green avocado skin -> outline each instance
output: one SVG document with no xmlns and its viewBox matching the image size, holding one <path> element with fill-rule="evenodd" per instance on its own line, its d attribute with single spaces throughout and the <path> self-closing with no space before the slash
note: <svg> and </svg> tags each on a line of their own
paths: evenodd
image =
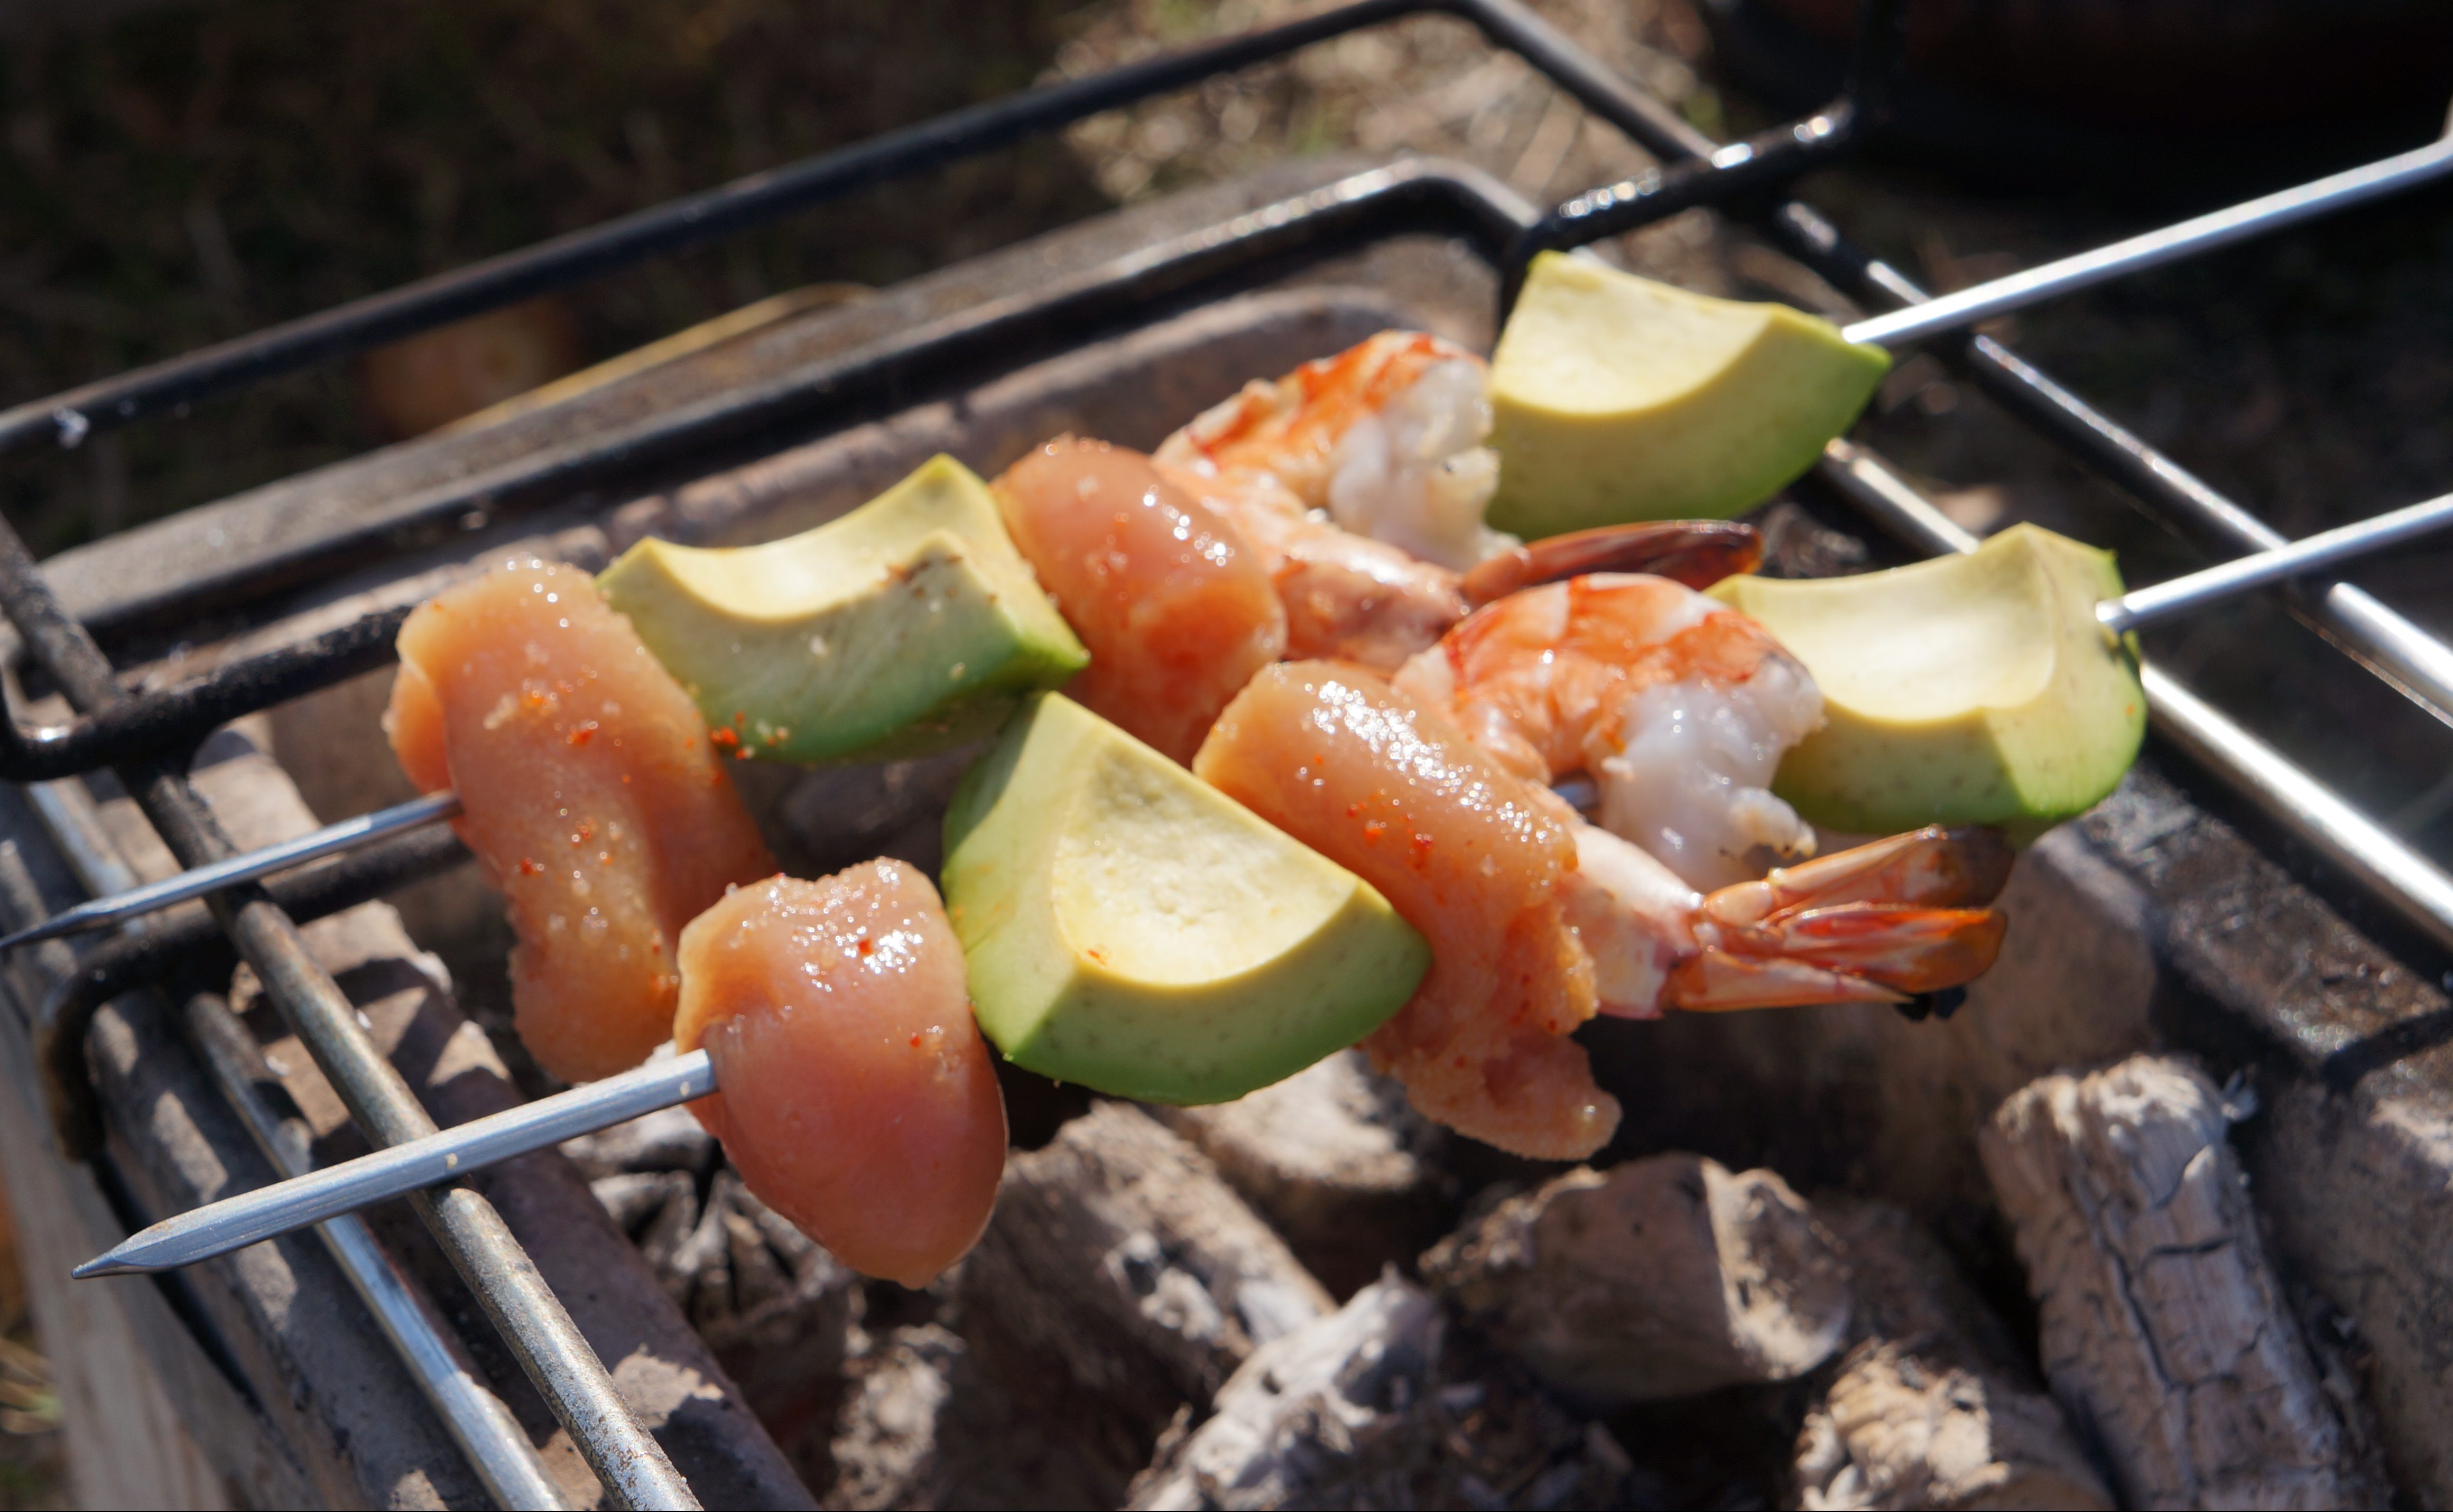
<svg viewBox="0 0 2453 1512">
<path fill-rule="evenodd" d="M 1215 806 L 1237 806 L 1165 758 L 1058 695 L 1036 697 L 967 774 L 947 809 L 942 885 L 951 922 L 965 947 L 976 1016 L 985 1035 L 1017 1066 L 1110 1095 L 1175 1105 L 1225 1103 L 1284 1079 L 1362 1038 L 1405 1005 L 1429 966 L 1430 947 L 1366 883 L 1335 920 L 1257 972 L 1226 981 L 1169 986 L 1120 979 L 1086 965 L 1064 940 L 1050 905 L 1056 851 L 1090 784 L 1123 746 L 1170 781 L 1200 786 Z M 1203 837 L 1187 832 L 1185 846 L 1199 848 Z"/>
<path fill-rule="evenodd" d="M 939 457 L 850 515 L 795 537 L 763 546 L 705 550 L 643 540 L 599 577 L 600 589 L 697 703 L 718 740 L 743 757 L 807 765 L 867 763 L 923 755 L 993 735 L 1030 692 L 1060 685 L 1087 663 L 1087 654 L 1046 599 L 1007 536 L 984 483 L 950 458 Z M 702 589 L 732 570 L 771 577 L 795 558 L 810 567 L 808 601 L 747 613 Z M 866 571 L 828 570 L 849 562 L 868 564 Z"/>
</svg>

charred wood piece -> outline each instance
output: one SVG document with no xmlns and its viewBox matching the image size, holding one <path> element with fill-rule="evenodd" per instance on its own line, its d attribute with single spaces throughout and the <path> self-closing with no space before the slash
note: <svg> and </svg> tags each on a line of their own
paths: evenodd
<svg viewBox="0 0 2453 1512">
<path fill-rule="evenodd" d="M 2141 1055 L 2086 1076 L 2045 1076 L 2008 1099 L 1982 1133 L 1982 1154 L 2040 1306 L 2044 1370 L 2073 1419 L 2101 1443 L 2124 1503 L 2142 1507 L 2352 1506 L 2373 1495 L 2336 1404 L 2328 1398 L 2264 1248 L 2243 1174 L 2225 1139 L 2229 1116 L 2223 1094 L 2191 1062 Z"/>
<path fill-rule="evenodd" d="M 1170 1434 L 1150 1469 L 1135 1482 L 1126 1504 L 1134 1508 L 1197 1509 L 1225 1508 L 1615 1507 L 1651 1503 L 1625 1453 L 1599 1424 L 1581 1425 L 1521 1373 L 1451 1339 L 1440 1302 L 1391 1272 L 1358 1293 L 1342 1310 L 1259 1347 L 1218 1394 L 1211 1416 L 1195 1426 Z"/>
<path fill-rule="evenodd" d="M 1490 1336 L 1519 1356 L 1545 1383 L 1572 1400 L 1598 1406 L 1685 1397 L 1729 1385 L 1790 1380 L 1813 1369 L 1839 1350 L 1848 1327 L 1851 1303 L 1846 1268 L 1803 1200 L 1768 1170 L 1733 1173 L 1705 1157 L 1675 1153 L 1626 1163 L 1605 1172 L 1582 1168 L 1501 1204 L 1478 1222 L 1443 1241 L 1423 1258 L 1424 1275 Z"/>
<path fill-rule="evenodd" d="M 1905 1211 L 1887 1204 L 1845 1201 L 1816 1203 L 1817 1212 L 1851 1269 L 1856 1301 L 1850 1346 L 1809 1402 L 1795 1451 L 1795 1505 L 1806 1509 L 1949 1509 L 1989 1506 L 2110 1508 L 2111 1494 L 2079 1445 L 2061 1409 L 1991 1312 L 1971 1291 L 1941 1246 Z"/>
<path fill-rule="evenodd" d="M 1185 1400 L 1207 1401 L 1257 1346 L 1333 1311 L 1333 1301 L 1276 1234 L 1226 1184 L 1210 1160 L 1145 1112 L 1125 1104 L 1102 1103 L 1066 1124 L 1050 1144 L 1009 1160 L 990 1228 L 962 1267 L 958 1291 L 967 1332 L 988 1326 L 1027 1357 L 1057 1366 L 1080 1386 L 1157 1426 Z"/>
<path fill-rule="evenodd" d="M 1346 1296 L 1374 1280 L 1386 1265 L 1409 1259 L 1439 1235 L 1453 1185 L 1438 1160 L 1446 1134 L 1410 1108 L 1401 1085 L 1372 1071 L 1360 1053 L 1348 1050 L 1234 1102 L 1207 1106 L 1152 1108 L 1153 1114 L 1208 1156 L 1227 1182 L 1274 1225 L 1304 1263 L 1336 1295 Z"/>
</svg>

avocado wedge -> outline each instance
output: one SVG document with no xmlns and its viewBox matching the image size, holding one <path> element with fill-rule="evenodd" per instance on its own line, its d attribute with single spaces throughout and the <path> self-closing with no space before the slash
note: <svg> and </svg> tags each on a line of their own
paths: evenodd
<svg viewBox="0 0 2453 1512">
<path fill-rule="evenodd" d="M 2111 554 L 2025 523 L 1995 534 L 1975 551 L 1854 577 L 1795 581 L 1733 576 L 1708 591 L 1761 623 L 1807 667 L 1824 694 L 1826 724 L 1787 752 L 1772 789 L 1812 823 L 1845 831 L 1890 833 L 1934 823 L 2000 825 L 2021 841 L 2096 804 L 2116 786 L 2141 748 L 2146 713 L 2134 640 L 2112 640 L 2096 618 L 2095 605 L 2124 591 Z"/>
<path fill-rule="evenodd" d="M 1849 428 L 1890 365 L 1882 349 L 1850 343 L 1829 323 L 1780 304 L 1718 300 L 1625 273 L 1590 259 L 1547 252 L 1536 257 L 1492 357 L 1491 385 L 1500 480 L 1487 523 L 1529 539 L 1600 526 L 1649 519 L 1726 518 L 1758 504 L 1808 468 L 1827 441 Z"/>
<path fill-rule="evenodd" d="M 967 961 L 975 1015 L 985 1034 L 1020 1066 L 1111 1094 L 1174 1104 L 1227 1101 L 1288 1076 L 1368 1033 L 1406 1003 L 1430 963 L 1428 945 L 1366 882 L 1298 843 L 1149 746 L 1061 695 L 1038 694 L 967 776 L 947 814 L 943 892 Z"/>
<path fill-rule="evenodd" d="M 940 454 L 876 499 L 825 526 L 774 543 L 735 548 L 697 548 L 648 538 L 635 545 L 599 577 L 599 588 L 698 704 L 717 740 L 743 756 L 808 764 L 875 761 L 921 754 L 987 736 L 1010 715 L 1025 694 L 1062 684 L 1089 659 L 1010 542 L 986 484 L 959 462 Z"/>
</svg>

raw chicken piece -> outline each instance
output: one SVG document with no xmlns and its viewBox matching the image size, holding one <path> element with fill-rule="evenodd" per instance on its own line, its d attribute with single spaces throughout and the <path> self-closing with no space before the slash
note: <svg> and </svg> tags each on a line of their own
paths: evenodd
<svg viewBox="0 0 2453 1512">
<path fill-rule="evenodd" d="M 1007 1140 L 1000 1086 L 967 1003 L 964 955 L 932 885 L 917 869 L 881 859 L 815 882 L 780 877 L 730 893 L 685 929 L 681 940 L 682 999 L 674 1032 L 678 1050 L 708 1049 L 722 1091 L 693 1105 L 753 1191 L 854 1269 L 921 1287 L 968 1249 L 984 1230 L 995 1200 Z"/>
<path fill-rule="evenodd" d="M 401 665 L 384 723 L 406 773 L 425 791 L 457 788 L 465 809 L 455 827 L 507 900 L 518 943 L 510 956 L 517 1026 L 526 1047 L 553 1075 L 579 1082 L 636 1065 L 669 1035 L 679 985 L 672 948 L 683 926 L 733 885 L 774 873 L 776 865 L 732 787 L 692 700 L 644 647 L 628 620 L 607 607 L 583 570 L 525 559 L 442 593 L 410 615 L 398 637 Z"/>
<path fill-rule="evenodd" d="M 1593 1083 L 1585 1050 L 1566 1037 L 1598 1008 L 1594 966 L 1564 913 L 1564 883 L 1577 868 L 1577 842 L 1565 809 L 1499 766 L 1443 716 L 1409 703 L 1367 671 L 1314 661 L 1265 668 L 1224 711 L 1193 765 L 1198 774 L 1293 836 L 1366 878 L 1433 945 L 1434 963 L 1411 1001 L 1363 1044 L 1374 1063 L 1403 1081 L 1414 1104 L 1427 1116 L 1490 1144 L 1537 1159 L 1582 1159 L 1605 1143 L 1621 1116 L 1616 1101 Z"/>
<path fill-rule="evenodd" d="M 1281 656 L 1286 644 L 1286 618 L 1262 560 L 1225 519 L 1163 479 L 1147 456 L 1104 443 L 1062 437 L 1015 463 L 993 486 L 1013 540 L 1090 652 L 1093 661 L 1066 689 L 1069 696 L 1179 762 L 1188 761 L 1217 712 L 1255 670 Z"/>
<path fill-rule="evenodd" d="M 2003 938 L 2004 916 L 1982 905 L 2007 877 L 2007 850 L 1995 839 L 1931 828 L 1886 838 L 1704 895 L 1637 846 L 1584 821 L 1549 790 L 1517 776 L 1444 714 L 1360 668 L 1313 661 L 1265 668 L 1222 713 L 1194 762 L 1195 772 L 1281 828 L 1368 880 L 1432 944 L 1433 965 L 1405 1007 L 1363 1043 L 1375 1064 L 1403 1081 L 1415 1106 L 1433 1120 L 1513 1153 L 1540 1159 L 1585 1159 L 1609 1139 L 1621 1110 L 1592 1080 L 1584 1051 L 1566 1037 L 1598 1010 L 1626 1017 L 1839 1002 L 1896 1002 L 1969 981 L 1990 966 Z"/>
</svg>

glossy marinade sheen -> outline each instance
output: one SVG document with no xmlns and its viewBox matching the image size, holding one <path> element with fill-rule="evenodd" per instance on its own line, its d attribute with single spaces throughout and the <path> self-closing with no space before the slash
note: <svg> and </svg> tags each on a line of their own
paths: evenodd
<svg viewBox="0 0 2453 1512">
<path fill-rule="evenodd" d="M 465 809 L 455 827 L 507 900 L 518 943 L 510 955 L 517 1026 L 524 1044 L 548 1072 L 577 1082 L 634 1066 L 668 1036 L 679 987 L 674 947 L 683 925 L 735 885 L 778 869 L 728 780 L 694 703 L 641 643 L 627 619 L 607 607 L 585 571 L 526 559 L 448 590 L 412 612 L 399 635 L 400 666 L 385 725 L 405 771 L 424 791 L 457 788 Z"/>
<path fill-rule="evenodd" d="M 722 1091 L 693 1105 L 752 1191 L 855 1269 L 920 1287 L 967 1251 L 984 1230 L 993 1205 L 1007 1143 L 1001 1090 L 967 999 L 964 955 L 932 885 L 908 865 L 880 859 L 817 882 L 780 877 L 733 891 L 689 925 L 681 938 L 682 996 L 674 1041 L 681 1051 L 706 1046 Z"/>
<path fill-rule="evenodd" d="M 1619 1104 L 1593 1082 L 1585 1051 L 1566 1037 L 1597 1010 L 1593 964 L 1563 914 L 1561 882 L 1577 864 L 1574 834 L 1535 790 L 1480 751 L 1448 720 L 1404 698 L 1371 673 L 1338 664 L 1309 661 L 1264 668 L 1222 713 L 1193 764 L 1196 773 L 1306 845 L 1366 878 L 1433 946 L 1431 969 L 1404 1009 L 1363 1043 L 1375 1063 L 1398 1077 L 1426 1115 L 1488 1144 L 1533 1158 L 1581 1159 L 1605 1144 L 1619 1120 Z"/>
<path fill-rule="evenodd" d="M 1147 455 L 1103 443 L 1065 437 L 1045 445 L 1016 463 L 992 486 L 1012 538 L 1092 658 L 1066 690 L 1068 696 L 1179 762 L 1188 761 L 1216 714 L 1257 668 L 1276 660 L 1286 645 L 1286 617 L 1263 561 L 1223 517 L 1164 479 Z"/>
</svg>

